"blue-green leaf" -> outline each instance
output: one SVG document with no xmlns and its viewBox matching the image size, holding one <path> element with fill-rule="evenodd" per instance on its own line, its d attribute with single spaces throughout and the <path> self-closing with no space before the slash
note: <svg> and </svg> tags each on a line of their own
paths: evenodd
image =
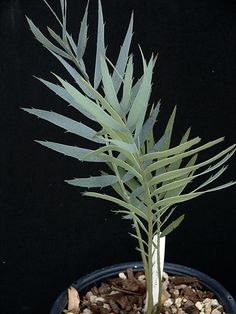
<svg viewBox="0 0 236 314">
<path fill-rule="evenodd" d="M 100 176 L 85 178 L 77 178 L 70 180 L 65 180 L 68 184 L 80 187 L 93 188 L 101 188 L 112 185 L 118 181 L 117 177 L 113 175 L 102 175 L 104 176 Z"/>
<path fill-rule="evenodd" d="M 164 237 L 168 235 L 169 234 L 180 225 L 183 220 L 185 216 L 186 215 L 182 215 L 168 225 L 161 233 L 161 237 Z"/>
<path fill-rule="evenodd" d="M 175 204 L 184 202 L 190 200 L 199 196 L 205 193 L 203 192 L 195 192 L 197 193 L 192 193 L 184 194 L 159 200 L 155 203 L 155 208 L 158 208 L 166 206 L 170 206 Z"/>
<path fill-rule="evenodd" d="M 121 114 L 121 109 L 117 96 L 113 83 L 112 79 L 110 75 L 106 61 L 104 56 L 101 56 L 101 69 L 102 77 L 103 87 L 105 94 L 107 100 L 111 106 L 115 109 L 117 113 Z"/>
<path fill-rule="evenodd" d="M 84 93 L 89 97 L 93 99 L 95 99 L 93 95 L 91 94 L 86 86 L 82 77 L 81 76 L 74 67 L 73 67 L 67 62 L 64 59 L 52 52 L 52 53 L 59 61 L 65 68 L 75 81 Z M 82 68 L 81 70 L 86 77 L 87 75 Z"/>
<path fill-rule="evenodd" d="M 82 59 L 84 55 L 87 43 L 87 37 L 88 27 L 87 23 L 88 11 L 88 2 L 87 4 L 83 19 L 81 23 L 79 35 L 78 39 L 77 52 L 77 56 L 78 60 Z"/>
<path fill-rule="evenodd" d="M 60 127 L 64 129 L 68 132 L 75 134 L 90 140 L 99 143 L 104 143 L 104 139 L 96 137 L 96 131 L 87 126 L 80 122 L 78 122 L 74 120 L 52 111 L 41 110 L 37 109 L 21 108 L 31 114 L 50 122 L 55 125 Z"/>
<path fill-rule="evenodd" d="M 195 154 L 201 151 L 209 148 L 223 141 L 225 139 L 223 138 L 219 138 L 219 139 L 209 142 L 199 147 L 183 153 L 180 153 L 171 157 L 168 157 L 157 161 L 148 166 L 146 170 L 147 172 L 148 173 L 172 163 Z M 200 141 L 200 137 L 199 139 L 198 137 L 190 141 L 180 145 L 179 144 L 180 148 L 177 146 L 174 151 L 181 152 L 181 146 L 182 148 L 183 146 L 185 151 L 185 147 L 192 147 L 190 146 L 194 145 Z M 168 154 L 168 150 L 164 151 L 158 153 L 161 154 L 163 153 L 164 155 Z M 153 155 L 157 156 L 158 152 Z"/>
<path fill-rule="evenodd" d="M 216 187 L 210 189 L 206 191 L 202 191 L 205 193 L 217 191 L 222 189 L 227 188 L 236 184 L 236 181 L 231 181 L 227 183 Z"/>
<path fill-rule="evenodd" d="M 110 201 L 111 202 L 118 204 L 118 205 L 127 209 L 132 213 L 133 213 L 142 218 L 146 220 L 147 219 L 146 214 L 131 204 L 125 202 L 115 197 L 109 195 L 93 192 L 85 192 L 84 195 L 87 196 L 98 198 Z M 121 210 L 120 212 L 122 212 Z"/>
<path fill-rule="evenodd" d="M 96 58 L 95 65 L 94 84 L 94 88 L 97 89 L 100 83 L 102 78 L 101 69 L 101 56 L 105 56 L 105 47 L 104 30 L 104 26 L 103 13 L 102 9 L 101 2 L 102 1 L 98 0 L 98 19 L 97 38 L 97 43 Z"/>
<path fill-rule="evenodd" d="M 157 117 L 159 113 L 160 107 L 160 100 L 154 109 L 153 109 L 148 118 L 145 122 L 140 133 L 139 137 L 140 145 L 142 145 L 147 139 L 150 131 L 153 130 L 154 125 L 156 121 Z"/>
<path fill-rule="evenodd" d="M 112 79 L 116 93 L 119 91 L 122 81 L 120 77 L 122 77 L 123 78 L 128 59 L 129 52 L 130 46 L 132 40 L 133 30 L 133 13 L 132 13 L 128 29 L 122 46 L 121 47 L 117 61 L 115 68 L 116 68 L 116 72 L 115 69 L 112 76 Z M 118 74 L 119 72 L 119 76 Z"/>
<path fill-rule="evenodd" d="M 101 125 L 119 131 L 124 131 L 124 127 L 118 122 L 115 120 L 108 114 L 99 106 L 94 102 L 87 97 L 82 94 L 74 87 L 73 86 L 56 75 L 56 76 L 63 86 L 76 102 L 77 103 L 90 113 Z"/>
<path fill-rule="evenodd" d="M 132 130 L 136 128 L 136 136 L 138 136 L 141 129 L 142 125 L 141 125 L 145 117 L 146 112 L 150 95 L 151 94 L 152 78 L 152 73 L 154 65 L 154 62 L 151 57 L 151 59 L 149 62 L 148 66 L 144 73 L 143 79 L 136 97 L 133 103 L 129 113 L 127 123 L 131 131 Z"/>
<path fill-rule="evenodd" d="M 125 74 L 123 86 L 123 94 L 121 102 L 122 111 L 124 115 L 125 116 L 128 112 L 130 108 L 131 102 L 131 95 L 133 80 L 133 56 L 131 55 L 128 61 L 128 62 Z"/>
<path fill-rule="evenodd" d="M 120 140 L 110 140 L 108 141 L 116 145 L 124 150 L 125 150 L 129 153 L 134 153 L 138 154 L 138 150 L 136 144 L 134 143 L 130 144 Z"/>
<path fill-rule="evenodd" d="M 59 55 L 65 57 L 63 58 L 71 59 L 70 55 L 69 55 L 61 49 L 57 47 L 48 40 L 43 34 L 28 17 L 27 20 L 31 30 L 35 36 L 38 41 L 46 48 L 58 54 Z"/>
<path fill-rule="evenodd" d="M 53 142 L 45 141 L 40 141 L 36 140 L 36 142 L 44 146 L 53 150 L 66 156 L 75 158 L 81 161 L 100 162 L 102 162 L 99 158 L 95 157 L 88 160 L 84 159 L 84 156 L 89 153 L 91 152 L 91 150 L 83 148 L 80 148 L 75 146 L 71 146 Z"/>
<path fill-rule="evenodd" d="M 190 174 L 193 171 L 212 163 L 218 159 L 219 159 L 225 155 L 230 152 L 235 152 L 235 149 L 236 145 L 234 144 L 216 155 L 205 161 L 195 165 L 186 167 L 172 171 L 168 172 L 152 178 L 149 183 L 151 185 L 163 182 L 169 180 L 175 179 L 184 175 Z M 205 173 L 206 173 L 214 169 L 214 165 L 212 167 L 206 170 Z"/>
<path fill-rule="evenodd" d="M 72 52 L 70 48 L 70 46 L 69 46 L 63 41 L 59 35 L 54 32 L 51 28 L 47 27 L 48 31 L 50 34 L 55 40 L 56 41 L 60 44 L 60 46 L 66 50 L 69 55 Z"/>
<path fill-rule="evenodd" d="M 67 102 L 77 110 L 79 111 L 88 118 L 92 120 L 96 120 L 94 116 L 93 116 L 84 109 L 80 104 L 76 102 L 72 96 L 70 95 L 68 91 L 63 88 L 63 87 L 50 82 L 40 78 L 36 78 L 45 85 L 57 95 Z"/>
</svg>

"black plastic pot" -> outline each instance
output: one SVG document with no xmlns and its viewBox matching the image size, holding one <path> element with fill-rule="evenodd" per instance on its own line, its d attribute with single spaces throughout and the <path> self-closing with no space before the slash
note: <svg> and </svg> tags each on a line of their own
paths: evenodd
<svg viewBox="0 0 236 314">
<path fill-rule="evenodd" d="M 216 296 L 218 300 L 224 307 L 226 314 L 236 314 L 236 303 L 234 299 L 226 289 L 220 284 L 215 280 L 203 273 L 194 269 L 184 266 L 176 264 L 169 263 L 165 263 L 164 269 L 168 274 L 175 275 L 188 275 L 197 277 L 202 285 L 207 289 L 213 292 Z M 126 271 L 129 268 L 133 268 L 134 271 L 138 271 L 143 270 L 143 266 L 141 262 L 134 263 L 124 263 L 115 265 L 100 269 L 84 276 L 72 284 L 81 294 L 85 293 L 93 286 L 100 283 L 107 278 L 110 278 L 115 276 L 120 272 Z M 67 305 L 67 291 L 63 291 L 57 299 L 54 304 L 49 314 L 61 314 Z"/>
</svg>

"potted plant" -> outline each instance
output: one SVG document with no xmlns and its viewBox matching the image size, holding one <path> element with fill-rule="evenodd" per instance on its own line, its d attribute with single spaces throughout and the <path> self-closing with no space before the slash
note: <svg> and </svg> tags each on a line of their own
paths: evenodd
<svg viewBox="0 0 236 314">
<path fill-rule="evenodd" d="M 186 132 L 177 146 L 172 147 L 171 142 L 176 111 L 176 106 L 170 117 L 163 135 L 157 140 L 154 133 L 156 119 L 159 113 L 160 103 L 154 104 L 149 104 L 152 87 L 152 75 L 157 56 L 153 55 L 147 61 L 140 47 L 140 52 L 142 60 L 143 74 L 138 80 L 134 78 L 134 56 L 129 52 L 133 33 L 133 13 L 131 17 L 127 32 L 115 63 L 107 57 L 104 36 L 104 24 L 102 6 L 98 0 L 98 18 L 96 52 L 96 57 L 93 76 L 89 77 L 84 59 L 87 42 L 88 30 L 87 18 L 88 14 L 88 4 L 81 24 L 77 45 L 67 30 L 67 0 L 60 0 L 62 18 L 60 19 L 49 4 L 45 2 L 61 27 L 63 33 L 59 35 L 48 27 L 52 42 L 47 38 L 35 25 L 29 18 L 28 22 L 31 30 L 38 41 L 59 61 L 72 77 L 72 84 L 57 75 L 53 74 L 60 85 L 38 78 L 42 83 L 91 121 L 97 127 L 92 127 L 55 112 L 36 109 L 22 108 L 27 112 L 36 116 L 98 145 L 95 150 L 46 141 L 36 141 L 42 145 L 66 156 L 75 158 L 82 162 L 106 163 L 107 167 L 99 176 L 66 180 L 68 184 L 88 189 L 97 187 L 98 191 L 85 191 L 84 195 L 109 201 L 117 205 L 115 212 L 121 214 L 123 218 L 130 220 L 133 227 L 132 235 L 137 241 L 145 276 L 147 293 L 144 311 L 149 314 L 153 312 L 160 313 L 162 304 L 161 300 L 163 289 L 162 278 L 164 261 L 165 237 L 183 222 L 184 215 L 180 215 L 177 219 L 171 220 L 176 204 L 190 200 L 207 193 L 220 190 L 232 186 L 236 182 L 230 182 L 208 189 L 204 188 L 223 174 L 227 167 L 225 164 L 235 152 L 236 144 L 229 147 L 201 162 L 197 161 L 198 153 L 222 142 L 224 138 L 218 138 L 202 145 L 200 136 L 190 139 L 190 127 Z M 111 187 L 116 193 L 105 194 L 99 190 L 106 187 Z M 203 176 L 203 181 L 192 189 L 190 183 Z M 116 272 L 132 265 L 115 266 Z M 84 288 L 84 278 L 78 282 L 78 288 Z M 115 273 L 103 270 L 107 276 Z M 95 275 L 95 281 L 104 279 Z M 140 270 L 140 263 L 135 266 Z M 177 268 L 177 274 L 182 273 Z M 234 301 L 231 296 L 231 306 Z"/>
</svg>

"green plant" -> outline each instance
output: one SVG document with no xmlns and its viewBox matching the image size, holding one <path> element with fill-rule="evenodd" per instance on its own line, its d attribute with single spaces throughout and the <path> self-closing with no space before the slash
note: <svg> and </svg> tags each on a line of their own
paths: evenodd
<svg viewBox="0 0 236 314">
<path fill-rule="evenodd" d="M 190 140 L 190 127 L 186 132 L 177 146 L 171 148 L 171 141 L 176 111 L 176 107 L 172 112 L 163 135 L 157 142 L 154 135 L 155 123 L 159 112 L 160 102 L 150 106 L 149 102 L 152 86 L 152 74 L 157 59 L 153 54 L 147 62 L 140 47 L 143 69 L 143 74 L 138 80 L 134 80 L 134 64 L 133 55 L 129 53 L 133 29 L 133 14 L 131 17 L 129 25 L 115 65 L 107 58 L 104 37 L 104 24 L 102 8 L 99 0 L 96 59 L 95 63 L 93 81 L 88 76 L 83 58 L 86 49 L 88 28 L 87 21 L 88 9 L 87 5 L 81 25 L 77 45 L 67 30 L 67 0 L 60 0 L 62 15 L 61 21 L 49 4 L 45 2 L 61 26 L 62 34 L 58 35 L 52 29 L 48 29 L 53 41 L 49 41 L 29 18 L 28 21 L 30 28 L 37 40 L 52 53 L 71 75 L 76 84 L 71 84 L 54 74 L 61 86 L 39 78 L 39 80 L 78 111 L 97 124 L 96 130 L 84 124 L 57 113 L 50 111 L 23 108 L 24 110 L 72 133 L 99 144 L 99 148 L 94 150 L 45 141 L 37 141 L 38 143 L 64 155 L 75 158 L 81 161 L 107 163 L 109 171 L 96 177 L 78 178 L 65 181 L 71 185 L 87 188 L 103 188 L 111 185 L 118 197 L 98 192 L 85 192 L 84 195 L 107 200 L 119 206 L 115 212 L 121 214 L 124 218 L 132 220 L 134 231 L 131 235 L 138 240 L 138 247 L 143 261 L 147 284 L 148 298 L 147 313 L 160 312 L 161 280 L 159 280 L 158 303 L 153 292 L 153 252 L 158 251 L 157 258 L 158 278 L 161 278 L 160 247 L 161 237 L 165 237 L 182 222 L 184 215 L 168 223 L 175 209 L 174 205 L 194 198 L 209 192 L 216 191 L 232 185 L 236 182 L 231 182 L 206 190 L 202 189 L 218 178 L 227 168 L 225 164 L 235 151 L 235 145 L 230 146 L 207 160 L 197 163 L 197 154 L 223 141 L 223 137 L 199 146 L 201 140 L 198 136 Z M 215 170 L 217 171 L 195 189 L 183 193 L 184 189 L 194 180 Z"/>
</svg>

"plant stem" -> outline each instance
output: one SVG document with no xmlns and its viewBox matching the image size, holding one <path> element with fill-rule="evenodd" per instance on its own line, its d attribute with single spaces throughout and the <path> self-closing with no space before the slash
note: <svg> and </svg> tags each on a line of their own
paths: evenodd
<svg viewBox="0 0 236 314">
<path fill-rule="evenodd" d="M 157 250 L 158 250 L 157 254 L 157 258 L 158 274 L 158 282 L 159 286 L 158 295 L 157 314 L 160 314 L 161 309 L 161 305 L 162 287 L 162 280 L 161 259 L 160 252 L 161 254 L 160 245 L 160 241 L 161 233 L 160 229 L 161 223 L 160 216 L 160 212 L 161 211 L 157 210 Z"/>
<path fill-rule="evenodd" d="M 148 273 L 145 273 L 146 277 L 146 281 L 148 297 L 147 314 L 152 314 L 153 308 L 153 280 L 152 275 L 153 271 L 152 262 L 152 254 L 153 234 L 153 220 L 152 205 L 152 201 L 148 184 L 147 185 L 147 180 L 146 175 L 141 162 L 140 161 L 141 175 L 142 173 L 144 191 L 145 195 L 145 202 L 147 206 L 148 230 Z"/>
</svg>

